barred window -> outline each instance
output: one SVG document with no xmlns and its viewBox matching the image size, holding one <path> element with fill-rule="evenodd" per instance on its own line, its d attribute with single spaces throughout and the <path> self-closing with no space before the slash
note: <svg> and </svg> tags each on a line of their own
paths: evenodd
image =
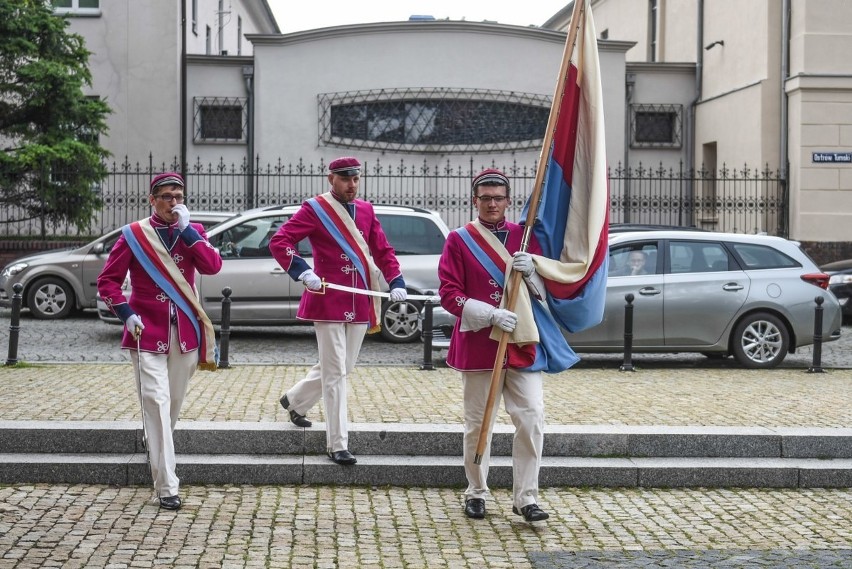
<svg viewBox="0 0 852 569">
<path fill-rule="evenodd" d="M 247 99 L 240 98 L 203 97 L 194 99 L 194 141 L 202 143 L 246 143 L 247 134 Z"/>
<path fill-rule="evenodd" d="M 323 94 L 319 95 L 321 144 L 368 149 L 381 149 L 402 152 L 487 152 L 497 150 L 540 148 L 550 109 L 550 98 L 544 95 L 473 89 L 437 89 L 395 89 Z"/>
<path fill-rule="evenodd" d="M 669 148 L 680 148 L 682 143 L 682 105 L 645 105 L 637 104 L 631 106 L 631 147 L 636 148 L 662 147 Z"/>
</svg>

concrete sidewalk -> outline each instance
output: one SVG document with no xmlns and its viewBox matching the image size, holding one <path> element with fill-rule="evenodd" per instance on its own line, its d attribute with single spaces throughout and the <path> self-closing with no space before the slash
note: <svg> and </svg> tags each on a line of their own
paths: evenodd
<svg viewBox="0 0 852 569">
<path fill-rule="evenodd" d="M 91 484 L 6 484 L 0 479 L 0 569 L 8 567 L 447 567 L 620 568 L 665 566 L 686 567 L 852 567 L 852 489 L 692 489 L 543 487 L 538 501 L 553 517 L 533 527 L 511 513 L 511 491 L 496 487 L 484 521 L 464 518 L 460 488 L 283 484 L 269 485 L 183 485 L 184 508 L 177 513 L 158 510 L 146 485 L 119 487 Z M 747 371 L 670 368 L 624 373 L 612 370 L 578 369 L 544 379 L 549 426 L 694 426 L 848 429 L 852 424 L 852 369 L 810 375 L 802 370 Z M 0 369 L 0 417 L 6 421 L 139 421 L 139 411 L 129 365 L 89 365 L 69 364 Z M 461 390 L 457 372 L 446 369 L 427 371 L 402 367 L 357 367 L 349 386 L 350 420 L 355 423 L 407 423 L 454 426 L 461 423 Z M 277 398 L 308 370 L 302 366 L 242 366 L 216 372 L 199 372 L 192 381 L 182 422 L 288 422 Z M 309 414 L 313 420 L 324 421 L 321 405 Z M 501 409 L 497 422 L 506 426 L 510 420 Z"/>
</svg>

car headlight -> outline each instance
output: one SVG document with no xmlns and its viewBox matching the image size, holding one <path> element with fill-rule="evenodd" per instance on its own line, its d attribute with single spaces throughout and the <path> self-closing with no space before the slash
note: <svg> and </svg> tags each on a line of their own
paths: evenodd
<svg viewBox="0 0 852 569">
<path fill-rule="evenodd" d="M 852 274 L 838 274 L 830 277 L 829 282 L 830 285 L 835 284 L 848 284 L 852 283 Z"/>
<path fill-rule="evenodd" d="M 22 262 L 16 263 L 6 266 L 1 275 L 7 278 L 16 275 L 21 272 L 29 266 L 28 263 Z"/>
</svg>

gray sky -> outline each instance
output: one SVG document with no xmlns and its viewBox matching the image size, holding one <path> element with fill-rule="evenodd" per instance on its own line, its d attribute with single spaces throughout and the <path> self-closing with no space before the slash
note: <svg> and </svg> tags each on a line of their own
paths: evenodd
<svg viewBox="0 0 852 569">
<path fill-rule="evenodd" d="M 408 20 L 410 15 L 430 15 L 438 19 L 464 20 L 477 22 L 485 20 L 521 26 L 535 25 L 539 26 L 566 5 L 569 0 L 531 0 L 521 1 L 503 0 L 307 0 L 268 0 L 282 33 L 349 24 Z"/>
</svg>

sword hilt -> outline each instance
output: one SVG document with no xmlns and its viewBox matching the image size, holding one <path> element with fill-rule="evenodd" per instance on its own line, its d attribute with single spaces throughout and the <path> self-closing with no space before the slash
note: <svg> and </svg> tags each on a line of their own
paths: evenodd
<svg viewBox="0 0 852 569">
<path fill-rule="evenodd" d="M 315 290 L 308 288 L 305 284 L 306 291 L 313 294 L 321 295 L 325 295 L 326 293 L 327 288 L 327 284 L 324 277 L 322 279 L 321 278 L 322 282 L 321 289 L 319 290 Z"/>
</svg>

